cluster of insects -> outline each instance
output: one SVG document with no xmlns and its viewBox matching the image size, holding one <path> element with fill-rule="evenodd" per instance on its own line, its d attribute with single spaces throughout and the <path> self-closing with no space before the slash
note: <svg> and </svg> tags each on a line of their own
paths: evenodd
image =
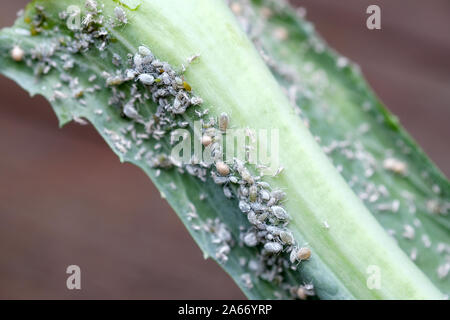
<svg viewBox="0 0 450 320">
<path fill-rule="evenodd" d="M 260 176 L 253 175 L 244 162 L 236 159 L 231 163 L 223 161 L 220 141 L 226 133 L 231 121 L 230 116 L 223 112 L 216 118 L 205 119 L 208 110 L 194 112 L 202 121 L 202 134 L 199 138 L 203 147 L 210 147 L 213 164 L 200 163 L 194 159 L 188 164 L 177 163 L 167 152 L 167 137 L 178 128 L 186 128 L 191 125 L 185 114 L 189 108 L 202 105 L 204 100 L 192 94 L 192 88 L 183 78 L 184 65 L 179 73 L 169 64 L 156 58 L 148 47 L 140 45 L 135 53 L 130 53 L 125 57 L 115 52 L 110 53 L 109 47 L 112 37 L 108 29 L 127 24 L 128 20 L 125 11 L 119 7 L 115 8 L 113 18 L 104 17 L 102 8 L 94 0 L 88 0 L 85 7 L 87 12 L 78 29 L 73 31 L 73 36 L 65 36 L 32 49 L 28 53 L 20 45 L 14 45 L 11 51 L 11 58 L 17 62 L 25 61 L 28 66 L 34 67 L 36 76 L 46 75 L 54 69 L 60 72 L 60 82 L 54 85 L 52 100 L 73 99 L 88 109 L 88 94 L 105 89 L 109 91 L 109 105 L 131 123 L 117 131 L 105 127 L 102 133 L 112 144 L 117 151 L 125 156 L 133 152 L 135 161 L 145 160 L 147 164 L 156 169 L 156 176 L 160 175 L 160 170 L 176 168 L 180 173 L 187 173 L 205 181 L 209 172 L 212 180 L 221 187 L 226 198 L 237 200 L 240 211 L 246 215 L 251 227 L 242 229 L 239 239 L 234 239 L 225 224 L 218 219 L 208 220 L 201 226 L 195 226 L 194 230 L 203 230 L 211 235 L 211 241 L 217 248 L 215 258 L 225 264 L 234 245 L 258 248 L 259 254 L 245 263 L 250 273 L 243 274 L 242 280 L 245 286 L 253 287 L 252 279 L 258 278 L 280 284 L 283 289 L 290 292 L 294 289 L 283 278 L 286 269 L 294 269 L 300 262 L 311 258 L 310 248 L 298 246 L 288 228 L 289 216 L 282 204 L 286 195 L 280 190 L 272 190 L 269 184 L 262 181 Z M 91 74 L 87 80 L 69 75 L 79 66 L 77 54 L 89 54 L 94 47 L 103 58 L 111 57 L 111 63 L 115 68 Z M 46 24 L 44 8 L 40 8 L 35 28 Z M 92 114 L 110 121 L 109 110 L 95 109 Z M 150 110 L 145 103 L 150 100 L 156 104 L 156 110 Z M 69 13 L 62 11 L 59 16 L 63 21 L 69 17 Z M 73 119 L 82 124 L 86 123 L 81 117 L 73 115 Z M 189 219 L 195 221 L 198 217 L 194 209 Z M 199 55 L 188 58 L 188 64 L 197 59 Z M 176 190 L 176 183 L 171 183 L 172 190 Z M 36 32 L 46 33 L 45 27 Z M 149 148 L 150 141 L 154 147 Z"/>
<path fill-rule="evenodd" d="M 323 150 L 336 165 L 338 171 L 342 173 L 350 186 L 372 211 L 383 215 L 387 213 L 397 214 L 414 215 L 420 210 L 426 214 L 447 216 L 450 209 L 450 203 L 438 197 L 426 199 L 423 204 L 406 192 L 402 192 L 401 198 L 393 198 L 385 184 L 375 184 L 371 178 L 382 170 L 400 178 L 408 178 L 409 170 L 407 163 L 401 159 L 404 155 L 408 155 L 411 150 L 400 138 L 396 143 L 398 150 L 385 150 L 384 159 L 380 163 L 372 155 L 370 151 L 365 149 L 361 141 L 361 136 L 370 131 L 370 127 L 366 122 L 361 127 L 356 127 L 354 131 L 349 131 L 344 140 L 331 140 L 328 145 L 323 145 Z M 319 96 L 331 87 L 325 72 L 308 61 L 301 62 L 309 74 L 312 86 L 302 80 L 303 76 L 296 68 L 280 61 L 265 50 L 263 35 L 272 30 L 275 40 L 284 41 L 289 39 L 289 31 L 278 28 L 273 30 L 266 23 L 267 19 L 277 16 L 278 6 L 282 6 L 282 1 L 266 0 L 261 2 L 260 15 L 256 15 L 249 4 L 249 0 L 228 0 L 230 7 L 237 16 L 241 26 L 253 41 L 263 59 L 277 77 L 281 78 L 287 94 L 296 114 L 304 120 L 306 126 L 309 127 L 310 122 L 298 105 L 298 101 L 309 100 L 312 90 Z M 418 246 L 423 246 L 428 250 L 433 245 L 421 224 L 419 219 L 413 219 L 413 223 L 408 224 L 400 223 L 397 230 L 389 229 L 388 233 L 396 239 L 404 238 L 404 246 L 410 253 L 411 260 L 417 260 L 419 253 L 414 240 L 421 240 Z M 435 250 L 444 257 L 436 269 L 438 277 L 442 279 L 450 275 L 450 255 L 443 249 L 444 243 L 434 244 Z M 311 32 L 308 37 L 305 50 L 310 50 L 318 54 L 324 53 L 326 47 L 323 41 Z M 361 175 L 349 174 L 344 166 L 337 163 L 342 156 L 346 161 L 355 160 L 352 166 L 361 168 Z M 357 67 L 344 57 L 338 56 L 335 60 L 337 70 L 346 70 Z M 374 108 L 373 103 L 367 100 L 363 102 L 361 107 L 364 112 L 372 112 Z M 421 178 L 428 184 L 434 184 L 425 170 Z M 432 185 L 433 192 L 438 196 L 440 191 L 437 185 Z M 300 9 L 297 13 L 302 19 L 306 11 Z M 322 143 L 324 137 L 316 136 L 317 143 Z M 376 121 L 383 121 L 382 117 L 378 116 Z M 386 181 L 392 181 L 390 176 Z M 328 230 L 328 223 L 324 222 Z"/>
</svg>

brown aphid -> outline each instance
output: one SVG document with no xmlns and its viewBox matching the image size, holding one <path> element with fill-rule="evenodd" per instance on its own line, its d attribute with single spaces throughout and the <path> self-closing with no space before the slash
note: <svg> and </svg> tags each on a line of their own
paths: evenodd
<svg viewBox="0 0 450 320">
<path fill-rule="evenodd" d="M 308 296 L 306 293 L 306 291 L 302 286 L 298 288 L 297 293 L 298 298 L 302 300 L 306 300 Z"/>
<path fill-rule="evenodd" d="M 14 61 L 19 62 L 23 60 L 25 53 L 23 49 L 16 45 L 15 45 L 11 51 L 11 57 Z"/>
<path fill-rule="evenodd" d="M 311 255 L 311 251 L 310 249 L 306 247 L 301 247 L 297 252 L 297 259 L 300 261 L 307 260 L 309 259 Z"/>
<path fill-rule="evenodd" d="M 226 113 L 222 113 L 219 118 L 219 128 L 222 132 L 226 132 L 226 131 L 228 127 L 229 121 L 229 117 Z"/>
<path fill-rule="evenodd" d="M 208 146 L 212 143 L 212 137 L 208 135 L 204 135 L 202 138 L 202 142 L 203 146 L 207 147 Z"/>
<path fill-rule="evenodd" d="M 217 163 L 216 161 L 216 168 L 218 172 L 221 176 L 226 176 L 230 173 L 230 169 L 228 165 L 222 161 L 218 161 Z"/>
</svg>

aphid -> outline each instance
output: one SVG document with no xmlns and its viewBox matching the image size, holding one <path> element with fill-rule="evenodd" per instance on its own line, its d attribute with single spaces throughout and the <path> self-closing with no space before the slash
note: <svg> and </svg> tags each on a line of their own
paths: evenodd
<svg viewBox="0 0 450 320">
<path fill-rule="evenodd" d="M 88 10 L 92 11 L 96 11 L 97 9 L 97 2 L 94 0 L 86 0 L 85 6 Z"/>
<path fill-rule="evenodd" d="M 243 186 L 240 187 L 240 192 L 242 196 L 247 197 L 248 197 L 249 191 L 247 187 Z"/>
<path fill-rule="evenodd" d="M 289 232 L 285 231 L 282 231 L 279 236 L 280 236 L 280 240 L 285 244 L 286 244 L 290 245 L 294 243 L 294 239 L 293 235 Z"/>
<path fill-rule="evenodd" d="M 213 138 L 207 135 L 203 135 L 202 138 L 202 142 L 203 146 L 207 147 L 208 146 L 212 143 L 213 140 L 211 139 Z"/>
<path fill-rule="evenodd" d="M 119 85 L 123 83 L 123 79 L 119 76 L 112 76 L 107 78 L 106 83 L 108 86 L 115 86 Z"/>
<path fill-rule="evenodd" d="M 273 254 L 278 253 L 283 249 L 282 245 L 277 242 L 267 242 L 266 244 L 265 242 L 264 248 L 267 252 Z"/>
<path fill-rule="evenodd" d="M 439 279 L 444 279 L 449 274 L 450 270 L 450 262 L 448 262 L 441 265 L 439 266 L 437 270 L 437 272 Z"/>
<path fill-rule="evenodd" d="M 152 75 L 143 73 L 145 74 L 140 74 L 138 78 L 144 85 L 152 85 L 155 81 L 154 77 Z"/>
<path fill-rule="evenodd" d="M 195 106 L 195 105 L 199 105 L 203 103 L 203 99 L 202 99 L 199 97 L 192 97 L 190 103 Z"/>
<path fill-rule="evenodd" d="M 230 169 L 228 165 L 222 161 L 218 161 L 215 166 L 219 174 L 223 176 L 227 176 L 230 172 Z"/>
<path fill-rule="evenodd" d="M 245 235 L 244 240 L 245 245 L 249 247 L 253 247 L 257 245 L 258 241 L 256 236 L 255 233 L 252 232 Z"/>
<path fill-rule="evenodd" d="M 297 258 L 297 256 L 298 248 L 293 248 L 291 252 L 290 253 L 290 259 L 289 259 L 292 264 L 296 262 Z"/>
<path fill-rule="evenodd" d="M 222 112 L 219 118 L 219 128 L 222 132 L 226 132 L 229 122 L 229 118 L 227 114 Z"/>
<path fill-rule="evenodd" d="M 268 212 L 266 212 L 268 211 L 264 212 L 257 217 L 257 218 L 259 222 L 263 222 L 267 219 L 268 215 Z"/>
<path fill-rule="evenodd" d="M 263 205 L 261 203 L 255 202 L 251 204 L 252 210 L 256 212 L 256 213 L 260 213 L 266 210 L 267 208 Z"/>
<path fill-rule="evenodd" d="M 124 24 L 127 24 L 127 19 L 125 11 L 121 8 L 119 7 L 115 7 L 114 12 L 116 17 L 118 21 Z"/>
<path fill-rule="evenodd" d="M 426 248 L 430 248 L 432 243 L 431 242 L 431 241 L 428 235 L 424 234 L 425 235 L 422 235 L 421 239 L 424 244 L 424 245 Z"/>
<path fill-rule="evenodd" d="M 284 199 L 286 195 L 283 191 L 279 190 L 275 190 L 271 192 L 271 197 L 275 198 L 277 200 L 275 201 L 280 201 Z"/>
<path fill-rule="evenodd" d="M 259 222 L 255 213 L 256 212 L 250 211 L 249 211 L 247 215 L 248 220 L 251 224 L 256 225 L 259 223 Z"/>
<path fill-rule="evenodd" d="M 115 66 L 119 67 L 121 63 L 122 58 L 121 57 L 121 56 L 116 53 L 113 53 L 112 62 Z"/>
<path fill-rule="evenodd" d="M 261 190 L 260 193 L 261 200 L 265 201 L 269 201 L 270 200 L 270 196 L 269 192 L 265 190 Z"/>
<path fill-rule="evenodd" d="M 405 238 L 411 240 L 415 237 L 415 229 L 410 225 L 404 225 L 404 231 L 402 235 Z"/>
<path fill-rule="evenodd" d="M 74 115 L 72 118 L 73 118 L 73 121 L 81 125 L 87 125 L 88 123 L 87 121 L 79 117 Z"/>
<path fill-rule="evenodd" d="M 66 99 L 67 97 L 67 95 L 62 92 L 58 90 L 55 90 L 53 96 L 54 99 Z"/>
<path fill-rule="evenodd" d="M 285 220 L 289 217 L 286 211 L 286 210 L 279 206 L 272 206 L 271 209 L 272 213 L 276 216 L 275 217 L 281 220 Z"/>
<path fill-rule="evenodd" d="M 257 197 L 257 190 L 258 192 L 256 185 L 252 185 L 251 187 L 250 185 L 249 192 L 249 198 L 251 202 L 255 202 Z"/>
<path fill-rule="evenodd" d="M 383 167 L 387 170 L 389 170 L 395 173 L 403 175 L 406 175 L 407 171 L 407 164 L 397 159 L 393 158 L 388 158 L 383 161 Z"/>
<path fill-rule="evenodd" d="M 14 61 L 19 62 L 23 60 L 25 53 L 23 49 L 16 45 L 15 45 L 11 51 L 11 57 Z"/>
<path fill-rule="evenodd" d="M 229 180 L 230 182 L 235 184 L 239 182 L 238 181 L 237 177 L 233 176 L 229 178 Z"/>
<path fill-rule="evenodd" d="M 269 189 L 270 187 L 269 183 L 262 181 L 258 182 L 257 181 L 257 185 L 262 188 L 265 189 Z"/>
<path fill-rule="evenodd" d="M 229 199 L 232 198 L 232 193 L 230 189 L 230 187 L 229 189 L 226 185 L 225 187 L 224 185 L 223 190 L 225 197 Z"/>
<path fill-rule="evenodd" d="M 266 230 L 270 233 L 276 236 L 280 235 L 280 234 L 283 230 L 281 228 L 274 226 L 267 226 Z"/>
<path fill-rule="evenodd" d="M 242 274 L 240 278 L 246 288 L 247 287 L 248 289 L 252 289 L 253 287 L 253 285 L 250 274 L 246 273 L 244 274 Z"/>
<path fill-rule="evenodd" d="M 297 294 L 298 298 L 302 300 L 305 300 L 309 297 L 307 296 L 311 296 L 315 295 L 314 288 L 312 284 L 306 284 L 308 285 L 303 285 L 298 288 L 297 290 Z"/>
<path fill-rule="evenodd" d="M 140 116 L 136 109 L 135 110 L 134 106 L 132 102 L 126 103 L 123 109 L 123 113 L 129 118 L 134 119 L 140 119 Z"/>
<path fill-rule="evenodd" d="M 311 255 L 311 251 L 310 249 L 306 247 L 302 247 L 297 251 L 296 256 L 297 260 L 301 261 L 309 259 Z"/>
<path fill-rule="evenodd" d="M 190 64 L 194 61 L 200 57 L 200 54 L 195 54 L 197 55 L 194 55 L 188 58 L 187 60 L 189 64 Z"/>
<path fill-rule="evenodd" d="M 246 202 L 242 200 L 239 203 L 239 209 L 244 213 L 246 213 L 250 211 L 251 209 L 250 205 Z"/>
</svg>

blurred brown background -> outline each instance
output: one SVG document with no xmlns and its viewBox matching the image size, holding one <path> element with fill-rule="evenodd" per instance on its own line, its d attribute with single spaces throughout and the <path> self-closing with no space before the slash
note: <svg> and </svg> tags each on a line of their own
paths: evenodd
<svg viewBox="0 0 450 320">
<path fill-rule="evenodd" d="M 20 298 L 59 299 L 83 298 L 192 299 L 229 299 L 245 298 L 230 278 L 211 260 L 205 260 L 177 217 L 143 173 L 139 169 L 127 164 L 122 165 L 92 128 L 71 124 L 61 130 L 48 103 L 41 97 L 31 98 L 14 83 L 0 76 L 0 299 Z M 450 89 L 450 2 L 446 0 L 403 0 L 391 1 L 341 0 L 301 0 L 292 2 L 307 9 L 307 15 L 331 46 L 358 63 L 376 92 L 447 176 L 450 176 Z M 28 2 L 24 0 L 3 0 L 0 5 L 0 27 L 9 26 L 15 19 L 15 13 Z M 369 4 L 379 4 L 382 9 L 382 31 L 370 31 L 365 28 L 366 9 Z M 66 289 L 66 267 L 73 263 L 82 268 L 82 291 L 70 291 Z"/>
</svg>

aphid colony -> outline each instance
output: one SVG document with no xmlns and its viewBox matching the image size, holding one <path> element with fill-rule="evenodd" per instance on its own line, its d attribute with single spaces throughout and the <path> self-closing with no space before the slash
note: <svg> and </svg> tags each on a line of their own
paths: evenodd
<svg viewBox="0 0 450 320">
<path fill-rule="evenodd" d="M 253 277 L 276 282 L 286 292 L 292 292 L 293 288 L 283 277 L 286 270 L 295 269 L 296 265 L 304 260 L 308 260 L 311 254 L 310 249 L 299 247 L 295 242 L 293 235 L 287 228 L 289 216 L 281 204 L 286 195 L 280 190 L 272 190 L 269 184 L 261 181 L 261 177 L 252 175 L 243 162 L 235 160 L 233 164 L 228 164 L 221 160 L 222 152 L 219 141 L 226 132 L 230 122 L 230 116 L 223 112 L 216 118 L 203 119 L 208 112 L 194 110 L 203 123 L 201 141 L 202 145 L 211 147 L 212 157 L 216 162 L 212 165 L 206 165 L 193 159 L 190 164 L 181 164 L 162 152 L 163 143 L 154 144 L 153 150 L 146 147 L 144 140 L 165 141 L 175 129 L 189 127 L 189 122 L 180 117 L 189 107 L 202 105 L 202 99 L 193 95 L 191 86 L 168 63 L 158 60 L 147 46 L 140 46 L 136 53 L 123 57 L 116 53 L 112 53 L 111 63 L 117 68 L 88 76 L 91 87 L 83 87 L 79 79 L 69 75 L 70 71 L 78 66 L 74 54 L 84 53 L 94 48 L 98 50 L 103 57 L 107 57 L 109 43 L 111 39 L 102 11 L 93 0 L 88 0 L 86 4 L 87 15 L 82 21 L 81 28 L 74 31 L 74 36 L 47 43 L 30 51 L 30 56 L 19 46 L 14 46 L 11 51 L 11 58 L 18 62 L 25 60 L 28 66 L 34 67 L 36 76 L 48 74 L 53 67 L 61 71 L 61 83 L 54 87 L 53 99 L 66 99 L 69 95 L 61 90 L 65 87 L 71 89 L 71 97 L 85 107 L 84 95 L 107 88 L 110 92 L 109 105 L 133 122 L 118 132 L 104 127 L 103 133 L 119 153 L 127 155 L 137 147 L 138 151 L 133 155 L 136 161 L 144 160 L 150 166 L 157 169 L 157 177 L 162 169 L 176 168 L 181 173 L 187 173 L 206 182 L 208 170 L 214 182 L 222 187 L 226 198 L 237 198 L 239 207 L 252 226 L 248 230 L 243 229 L 237 243 L 242 246 L 259 248 L 261 253 L 245 263 Z M 194 230 L 203 230 L 211 235 L 211 240 L 217 247 L 215 258 L 222 263 L 227 263 L 229 252 L 236 243 L 226 225 L 217 219 L 208 221 L 202 225 L 192 225 Z M 109 27 L 127 23 L 126 13 L 120 8 L 115 8 L 115 18 L 109 20 Z M 247 287 L 252 287 L 252 277 L 248 273 L 241 278 Z M 146 106 L 146 100 L 151 100 L 157 104 L 156 111 L 152 112 Z M 95 116 L 108 118 L 107 114 L 100 109 L 92 110 Z M 40 12 L 39 26 L 45 22 L 45 14 L 43 8 Z M 198 218 L 194 208 L 189 218 L 195 224 Z M 60 12 L 60 18 L 64 20 L 68 17 L 68 12 Z M 196 55 L 188 59 L 190 63 L 200 57 Z M 176 185 L 171 183 L 172 190 L 176 190 Z M 86 122 L 74 115 L 73 118 Z M 43 28 L 40 32 L 46 32 Z"/>
<path fill-rule="evenodd" d="M 310 249 L 306 247 L 299 247 L 296 243 L 293 235 L 288 229 L 289 215 L 281 204 L 286 195 L 283 191 L 277 189 L 272 190 L 269 184 L 261 180 L 260 176 L 254 176 L 241 160 L 235 159 L 230 163 L 225 163 L 222 159 L 222 151 L 219 142 L 226 133 L 231 120 L 227 113 L 221 113 L 217 120 L 211 119 L 203 124 L 203 133 L 201 139 L 204 145 L 217 145 L 211 149 L 215 163 L 215 169 L 211 173 L 213 180 L 216 184 L 222 185 L 225 196 L 229 198 L 237 197 L 240 211 L 245 214 L 252 227 L 247 229 L 243 228 L 240 237 L 240 244 L 249 247 L 256 247 L 261 249 L 260 254 L 256 257 L 247 261 L 243 259 L 243 265 L 247 265 L 253 276 L 278 284 L 287 291 L 292 291 L 292 286 L 284 282 L 284 272 L 289 269 L 295 269 L 300 262 L 309 259 L 311 255 Z M 244 275 L 242 279 L 246 287 L 252 287 L 250 275 Z"/>
<path fill-rule="evenodd" d="M 377 185 L 370 178 L 382 170 L 398 178 L 407 177 L 409 172 L 407 163 L 395 157 L 393 150 L 386 150 L 384 161 L 379 164 L 369 151 L 365 149 L 360 137 L 370 131 L 370 124 L 364 123 L 353 131 L 349 130 L 344 140 L 331 140 L 328 145 L 323 146 L 324 151 L 336 165 L 338 171 L 342 173 L 351 187 L 373 212 L 383 214 L 387 213 L 402 214 L 405 209 L 407 215 L 413 215 L 419 210 L 434 215 L 448 215 L 450 208 L 450 203 L 444 199 L 436 198 L 424 199 L 423 202 L 402 194 L 403 199 L 393 198 L 389 191 L 389 186 L 381 184 Z M 228 0 L 230 7 L 236 15 L 242 27 L 253 40 L 262 58 L 271 69 L 275 76 L 282 79 L 283 86 L 296 114 L 302 118 L 309 128 L 309 121 L 298 105 L 298 101 L 305 100 L 310 100 L 311 92 L 316 90 L 317 96 L 321 96 L 330 84 L 325 73 L 313 64 L 307 61 L 303 62 L 304 67 L 310 74 L 312 86 L 303 80 L 305 77 L 293 67 L 271 56 L 264 46 L 264 41 L 262 35 L 272 30 L 270 25 L 264 20 L 278 14 L 278 7 L 284 5 L 279 0 L 262 0 L 260 11 L 263 17 L 259 20 L 258 16 L 248 4 L 248 0 Z M 411 258 L 415 261 L 420 253 L 413 245 L 416 238 L 420 238 L 427 249 L 432 245 L 426 233 L 419 237 L 415 228 L 420 228 L 421 224 L 401 224 L 398 230 L 387 230 L 393 237 L 406 239 L 402 248 L 411 253 Z M 324 42 L 312 32 L 308 37 L 308 49 L 320 54 L 325 48 Z M 450 254 L 446 254 L 436 269 L 439 278 L 447 277 L 450 272 Z M 337 163 L 342 156 L 348 161 L 355 160 L 354 167 L 360 167 L 362 174 L 357 176 L 354 172 L 350 177 L 342 165 Z M 346 70 L 356 68 L 345 57 L 336 57 L 336 68 L 342 70 Z M 408 155 L 411 150 L 404 141 L 399 139 L 396 143 L 398 148 L 397 152 Z M 362 104 L 362 110 L 366 112 L 373 112 L 373 103 L 368 100 Z M 425 170 L 422 174 L 423 181 L 430 185 L 434 183 Z M 275 29 L 273 33 L 278 33 L 278 40 L 287 40 L 283 33 Z M 304 288 L 300 288 L 298 296 L 303 297 Z M 320 143 L 326 138 L 317 136 L 316 140 Z M 330 229 L 328 223 L 324 222 L 325 229 Z M 376 121 L 380 122 L 384 120 L 379 116 Z M 438 194 L 437 186 L 432 188 Z M 388 177 L 387 181 L 391 181 L 392 177 Z M 421 222 L 416 218 L 414 222 Z"/>
</svg>

